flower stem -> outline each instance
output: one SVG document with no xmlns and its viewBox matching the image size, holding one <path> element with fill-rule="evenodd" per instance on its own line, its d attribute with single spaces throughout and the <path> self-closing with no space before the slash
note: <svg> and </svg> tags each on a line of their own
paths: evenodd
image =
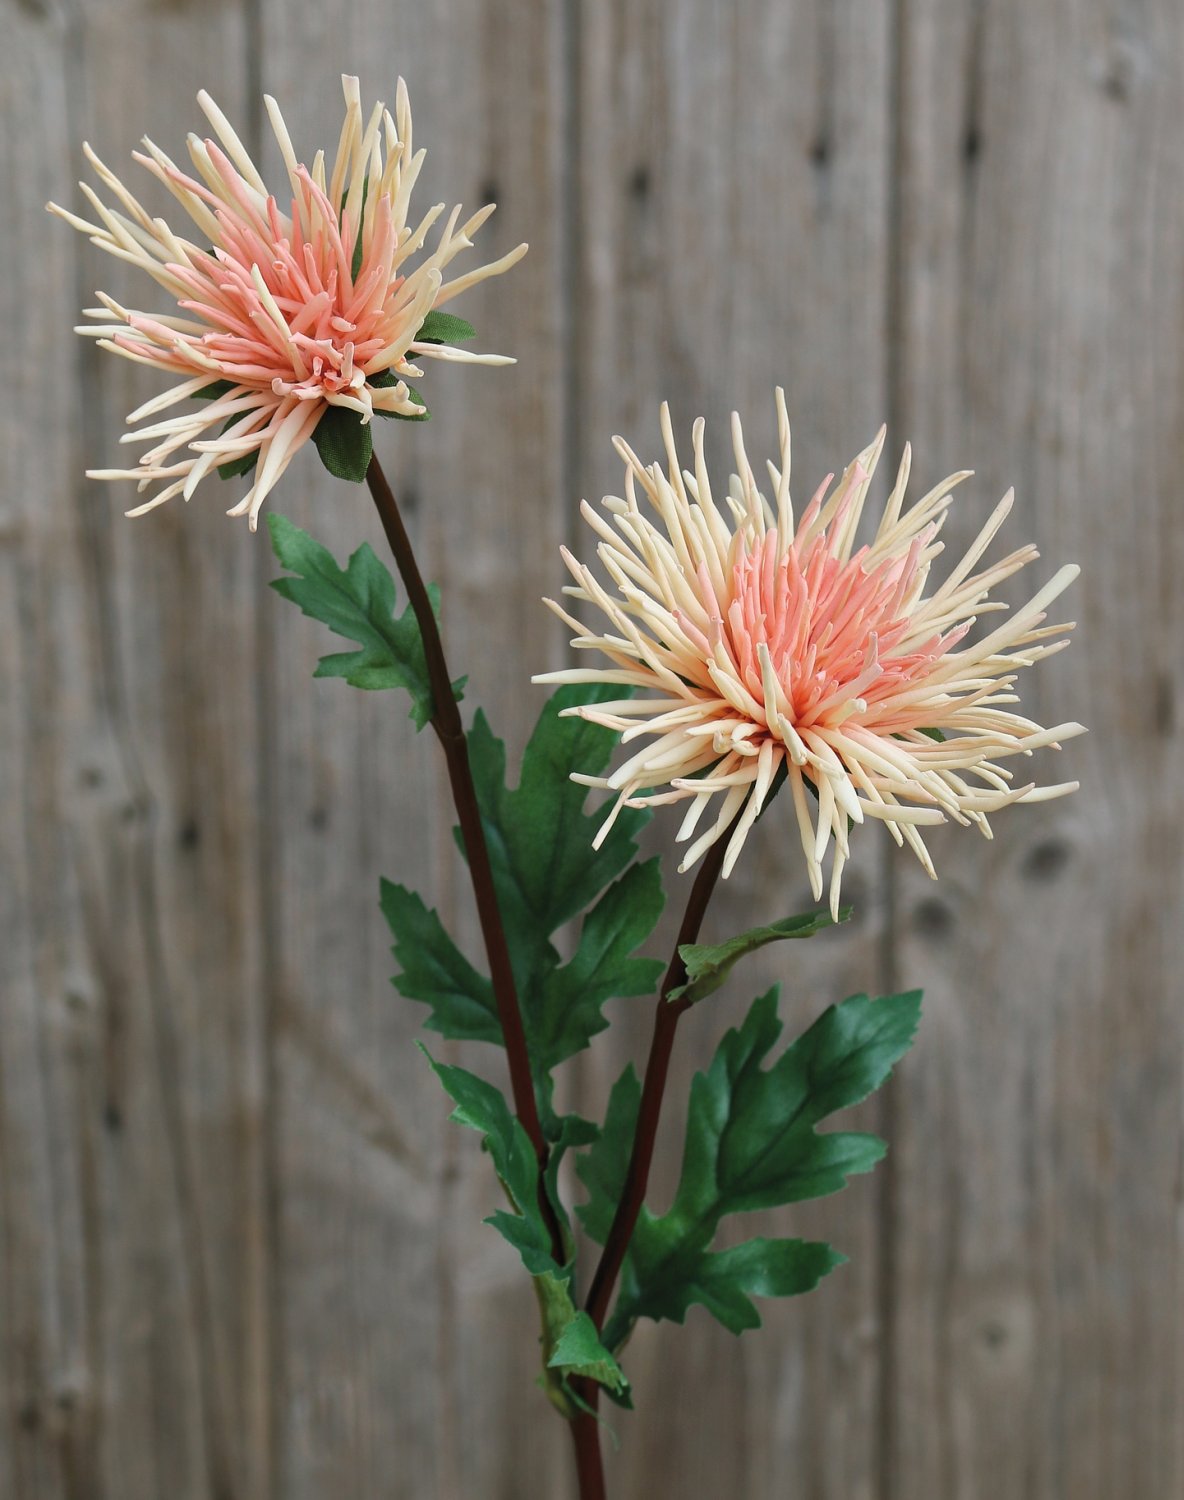
<svg viewBox="0 0 1184 1500">
<path fill-rule="evenodd" d="M 692 1003 L 686 999 L 668 1000 L 669 993 L 685 981 L 686 969 L 678 949 L 696 940 L 708 904 L 720 874 L 727 846 L 726 834 L 710 847 L 692 887 L 673 954 L 658 996 L 651 1045 L 644 1078 L 635 1137 L 622 1193 L 585 1305 L 598 1330 L 603 1327 L 611 1299 L 646 1193 L 674 1039 L 679 1019 Z"/>
<path fill-rule="evenodd" d="M 593 1411 L 576 1411 L 569 1421 L 574 1445 L 578 1484 L 579 1500 L 606 1500 L 606 1492 L 598 1420 Z M 588 1381 L 589 1395 L 594 1400 L 598 1389 L 594 1382 Z"/>
<path fill-rule="evenodd" d="M 464 845 L 507 1056 L 515 1111 L 530 1139 L 539 1162 L 539 1201 L 558 1263 L 566 1259 L 561 1232 L 543 1184 L 542 1173 L 549 1153 L 539 1118 L 521 1012 L 468 755 L 468 747 L 435 614 L 395 498 L 376 455 L 372 455 L 367 472 L 367 482 L 419 627 L 432 694 L 431 724 L 445 755 L 451 789 Z"/>
</svg>

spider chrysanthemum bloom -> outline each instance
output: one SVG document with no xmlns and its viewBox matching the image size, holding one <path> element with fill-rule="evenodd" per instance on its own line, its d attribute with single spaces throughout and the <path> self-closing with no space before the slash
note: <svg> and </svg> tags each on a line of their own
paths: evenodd
<svg viewBox="0 0 1184 1500">
<path fill-rule="evenodd" d="M 269 190 L 228 120 L 204 91 L 197 97 L 218 139 L 187 139 L 195 176 L 183 171 L 149 140 L 134 158 L 168 188 L 197 228 L 189 239 L 149 213 L 87 146 L 86 156 L 117 206 L 109 208 L 87 183 L 81 186 L 99 222 L 48 205 L 105 251 L 146 271 L 176 304 L 167 313 L 126 309 L 104 293 L 79 332 L 98 335 L 100 346 L 181 377 L 181 382 L 129 414 L 129 427 L 200 396 L 197 406 L 126 433 L 122 442 L 150 441 L 136 468 L 92 471 L 93 478 L 137 480 L 141 492 L 159 482 L 163 486 L 128 514 L 138 515 L 180 493 L 187 499 L 211 469 L 254 470 L 253 483 L 229 514 L 247 514 L 254 531 L 261 505 L 295 454 L 334 409 L 368 425 L 374 413 L 415 418 L 426 412 L 406 380 L 421 373 L 413 362 L 418 355 L 493 364 L 513 363 L 499 356 L 471 354 L 419 335 L 429 314 L 477 282 L 510 268 L 527 246 L 446 282 L 445 271 L 494 209 L 490 204 L 458 226 L 460 208 L 453 209 L 430 253 L 422 249 L 444 205 L 433 206 L 417 223 L 409 222 L 409 201 L 425 152 L 414 152 L 407 90 L 399 79 L 394 117 L 381 102 L 364 118 L 357 79 L 345 77 L 346 113 L 333 166 L 319 150 L 309 168 L 299 162 L 277 104 L 268 96 L 265 103 L 288 178 L 282 201 Z"/>
<path fill-rule="evenodd" d="M 909 448 L 871 542 L 856 547 L 856 533 L 885 432 L 850 465 L 832 494 L 830 475 L 795 522 L 790 496 L 790 435 L 783 394 L 777 390 L 780 465 L 768 464 L 774 502 L 761 495 L 746 455 L 739 420 L 732 417 L 736 467 L 724 510 L 714 502 L 704 459 L 701 420 L 694 428 L 694 473 L 680 470 L 667 408 L 660 417 L 669 467 L 645 466 L 620 438 L 615 444 L 626 465 L 625 499 L 606 497 L 607 519 L 583 503 L 611 589 L 564 548 L 574 583 L 565 593 L 602 611 L 608 627 L 596 634 L 552 600 L 545 602 L 577 632 L 573 647 L 603 653 L 611 665 L 541 673 L 538 682 L 612 684 L 658 696 L 624 697 L 568 710 L 622 733 L 623 743 L 649 739 L 606 778 L 576 775 L 574 780 L 618 793 L 600 838 L 620 807 L 684 801 L 689 805 L 677 837 L 693 841 L 680 868 L 686 869 L 731 828 L 722 869 L 726 877 L 783 768 L 816 900 L 822 895 L 822 860 L 834 841 L 830 902 L 836 913 L 850 826 L 877 817 L 935 873 L 918 827 L 951 818 L 991 834 L 987 815 L 1013 802 L 1043 800 L 1075 790 L 1078 783 L 1018 786 L 1004 762 L 1083 732 L 1075 722 L 1045 729 L 1011 709 L 1017 673 L 1063 647 L 1069 625 L 1044 625 L 1046 609 L 1080 571 L 1068 565 L 1005 621 L 970 638 L 976 618 L 1007 607 L 988 598 L 994 588 L 1038 556 L 1032 545 L 974 572 L 1013 502 L 1009 492 L 959 563 L 931 593 L 926 590 L 952 488 L 968 475 L 957 473 L 905 510 Z M 714 817 L 697 835 L 703 815 L 714 803 Z"/>
</svg>

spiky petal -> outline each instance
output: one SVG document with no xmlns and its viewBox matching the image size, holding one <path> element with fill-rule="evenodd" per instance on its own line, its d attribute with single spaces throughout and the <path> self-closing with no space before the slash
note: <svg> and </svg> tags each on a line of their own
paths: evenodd
<svg viewBox="0 0 1184 1500">
<path fill-rule="evenodd" d="M 307 167 L 299 162 L 277 103 L 267 96 L 266 107 L 288 178 L 284 207 L 268 189 L 226 116 L 203 90 L 197 97 L 217 139 L 188 136 L 188 151 L 196 176 L 181 169 L 149 139 L 133 157 L 171 191 L 197 228 L 196 243 L 151 216 L 87 145 L 83 151 L 116 206 L 110 206 L 86 183 L 81 184 L 97 223 L 50 204 L 49 208 L 110 254 L 145 270 L 176 305 L 167 312 L 151 313 L 122 307 L 103 293 L 78 332 L 98 337 L 99 346 L 180 377 L 180 382 L 128 415 L 129 428 L 184 403 L 185 410 L 124 434 L 123 442 L 151 442 L 136 468 L 91 471 L 92 478 L 138 481 L 140 491 L 163 484 L 129 515 L 138 515 L 181 493 L 188 500 L 202 478 L 218 466 L 256 455 L 253 483 L 229 514 L 246 514 L 254 531 L 262 502 L 332 405 L 352 410 L 368 423 L 376 411 L 415 417 L 424 411 L 407 385 L 419 356 L 497 365 L 513 361 L 415 339 L 428 313 L 478 282 L 506 270 L 525 254 L 526 245 L 448 282 L 444 273 L 494 209 L 490 204 L 459 225 L 460 208 L 453 209 L 431 253 L 420 254 L 443 205 L 432 207 L 416 225 L 409 220 L 410 196 L 425 154 L 412 150 L 412 122 L 406 86 L 398 82 L 394 117 L 381 102 L 364 118 L 357 78 L 343 77 L 346 112 L 334 165 L 328 171 L 323 151 Z M 188 405 L 212 386 L 216 397 Z"/>
<path fill-rule="evenodd" d="M 644 465 L 621 438 L 614 442 L 625 463 L 625 498 L 605 497 L 606 519 L 585 503 L 581 511 L 598 538 L 597 554 L 611 587 L 564 548 L 563 557 L 575 582 L 564 593 L 597 609 L 608 623 L 598 634 L 551 599 L 546 604 L 575 631 L 574 648 L 601 653 L 611 665 L 540 673 L 536 683 L 610 683 L 648 694 L 568 710 L 621 733 L 624 744 L 646 739 L 609 776 L 572 778 L 618 794 L 599 836 L 603 837 L 620 807 L 688 802 L 678 839 L 691 842 L 680 868 L 685 870 L 730 829 L 723 874 L 729 873 L 781 770 L 785 772 L 814 897 L 822 896 L 824 856 L 834 843 L 830 903 L 837 913 L 850 826 L 876 817 L 935 874 L 919 829 L 951 818 L 990 834 L 988 815 L 1011 803 L 1043 800 L 1076 790 L 1077 782 L 1050 786 L 1018 785 L 1005 762 L 1084 732 L 1075 722 L 1044 729 L 1009 708 L 1018 671 L 1063 648 L 1069 625 L 1046 626 L 1046 609 L 1080 571 L 1065 565 L 1026 605 L 971 640 L 977 618 L 1006 608 L 990 592 L 1038 556 L 1030 545 L 977 572 L 976 567 L 1013 504 L 1009 492 L 945 582 L 927 593 L 931 564 L 944 547 L 938 538 L 959 472 L 905 509 L 909 448 L 871 543 L 855 547 L 856 534 L 885 433 L 849 466 L 833 492 L 829 475 L 797 518 L 790 497 L 790 434 L 783 393 L 777 390 L 780 462 L 768 465 L 773 501 L 762 495 L 747 458 L 738 416 L 731 425 L 736 466 L 724 507 L 715 504 L 704 458 L 702 420 L 693 428 L 694 472 L 680 469 L 667 406 L 660 413 L 668 466 Z"/>
</svg>

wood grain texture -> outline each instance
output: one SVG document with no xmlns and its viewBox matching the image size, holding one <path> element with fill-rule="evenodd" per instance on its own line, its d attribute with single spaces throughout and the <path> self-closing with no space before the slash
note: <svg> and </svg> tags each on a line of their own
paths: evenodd
<svg viewBox="0 0 1184 1500">
<path fill-rule="evenodd" d="M 794 465 L 799 498 L 870 442 L 888 406 L 883 342 L 888 286 L 888 89 L 886 20 L 859 6 L 750 0 L 727 9 L 710 3 L 637 6 L 623 2 L 586 11 L 580 39 L 579 194 L 575 404 L 579 435 L 572 496 L 621 492 L 621 466 L 607 439 L 619 431 L 647 461 L 659 455 L 658 405 L 667 398 L 686 464 L 691 462 L 691 424 L 706 417 L 709 460 L 721 492 L 733 465 L 728 414 L 741 411 L 749 455 L 761 472 L 775 437 L 773 387 L 783 383 L 796 429 Z M 737 1340 L 696 1307 L 684 1328 L 642 1326 L 628 1350 L 641 1418 L 621 1421 L 622 1448 L 608 1463 L 619 1493 L 783 1495 L 790 1475 L 798 1493 L 871 1497 L 879 1470 L 877 1183 L 865 1179 L 840 1198 L 768 1217 L 768 1231 L 833 1239 L 853 1260 L 809 1298 L 761 1308 L 766 1330 Z M 681 1098 L 747 1000 L 780 979 L 786 1024 L 798 1030 L 832 999 L 881 984 L 884 908 L 875 891 L 877 841 L 872 836 L 849 874 L 859 920 L 848 932 L 757 955 L 710 1004 L 688 1015 L 677 1040 L 657 1193 L 670 1192 L 681 1154 Z M 706 933 L 715 936 L 811 907 L 798 841 L 776 807 L 709 912 Z M 629 1056 L 643 1060 L 650 1007 L 637 1003 L 594 1056 L 588 1090 L 597 1101 Z M 669 942 L 692 878 L 672 878 Z M 572 532 L 586 556 L 591 533 L 572 515 Z M 861 1118 L 875 1128 L 874 1105 Z"/>
<path fill-rule="evenodd" d="M 471 899 L 450 834 L 446 779 L 431 734 L 415 737 L 401 696 L 356 694 L 338 682 L 307 682 L 325 634 L 277 602 L 273 628 L 278 757 L 271 827 L 276 893 L 274 946 L 281 974 L 276 1062 L 281 1195 L 278 1248 L 284 1369 L 280 1376 L 281 1494 L 291 1500 L 355 1492 L 378 1498 L 517 1494 L 525 1464 L 541 1493 L 560 1493 L 569 1461 L 566 1433 L 532 1383 L 537 1363 L 534 1296 L 511 1250 L 478 1220 L 498 1207 L 497 1190 L 475 1137 L 447 1125 L 447 1102 L 413 1044 L 425 1013 L 391 991 L 390 937 L 376 910 L 380 872 L 415 886 L 458 923 L 474 956 L 481 954 Z M 557 22 L 524 13 L 504 17 L 479 4 L 340 8 L 286 1 L 262 6 L 263 85 L 283 100 L 298 99 L 300 140 L 314 142 L 340 127 L 340 72 L 358 69 L 366 96 L 393 99 L 396 75 L 408 78 L 417 142 L 429 152 L 417 200 L 500 204 L 468 258 L 474 266 L 529 238 L 532 251 L 514 271 L 456 304 L 478 326 L 482 347 L 523 357 L 508 371 L 429 365 L 421 387 L 434 413 L 430 424 L 379 423 L 378 452 L 404 510 L 426 576 L 442 585 L 444 639 L 454 674 L 471 673 L 471 691 L 517 755 L 543 694 L 529 685 L 529 659 L 547 625 L 539 599 L 555 573 L 563 448 L 557 195 L 562 141 Z M 329 483 L 311 451 L 279 503 L 340 554 L 367 538 L 387 553 L 367 492 Z M 503 1079 L 495 1054 L 476 1047 L 471 1062 Z M 307 89 L 308 57 L 317 56 L 320 88 Z"/>
<path fill-rule="evenodd" d="M 1080 717 L 1091 735 L 1036 767 L 1045 779 L 1080 776 L 1080 796 L 997 818 L 993 844 L 951 829 L 932 841 L 942 883 L 901 869 L 897 970 L 927 988 L 925 1037 L 898 1088 L 890 1496 L 1167 1496 L 1181 1492 L 1179 1085 L 1182 1059 L 1180 737 L 1181 531 L 1174 476 L 1180 460 L 1183 178 L 1179 148 L 1184 22 L 1178 7 L 1057 5 L 910 5 L 902 42 L 900 412 L 930 479 L 962 465 L 979 470 L 951 515 L 950 546 L 969 539 L 1004 488 L 1017 486 L 1011 533 L 1040 545 L 1039 580 L 1072 558 L 1084 574 L 1056 611 L 1081 623 L 1072 649 L 1037 672 L 1023 693 L 1044 723 Z"/>
<path fill-rule="evenodd" d="M 6 194 L 0 312 L 13 343 L 0 444 L 0 1496 L 21 1500 L 405 1500 L 573 1495 L 565 1433 L 535 1388 L 534 1302 L 511 1252 L 479 1219 L 497 1205 L 491 1176 L 412 1046 L 423 1012 L 397 997 L 376 896 L 379 873 L 417 885 L 478 951 L 476 924 L 450 839 L 442 767 L 397 698 L 309 680 L 326 635 L 265 587 L 276 571 L 265 539 L 224 518 L 230 487 L 126 523 L 123 494 L 81 476 L 114 458 L 123 416 L 154 385 L 67 334 L 96 285 L 131 299 L 131 278 L 42 211 L 46 195 L 70 203 L 86 136 L 119 172 L 145 130 L 175 155 L 207 85 L 275 172 L 258 93 L 278 95 L 302 154 L 336 137 L 342 70 L 389 99 L 405 74 L 427 163 L 419 201 L 499 202 L 475 255 L 532 241 L 526 261 L 458 306 L 514 370 L 429 370 L 429 425 L 382 424 L 377 443 L 429 576 L 443 584 L 445 644 L 516 756 L 543 695 L 527 675 L 565 660 L 563 639 L 536 601 L 562 584 L 557 542 L 582 536 L 575 503 L 620 488 L 613 432 L 656 457 L 658 402 L 669 398 L 680 441 L 703 414 L 714 471 L 728 473 L 727 414 L 739 408 L 754 460 L 771 450 L 774 383 L 788 389 L 799 496 L 892 420 L 889 453 L 911 437 L 918 485 L 975 466 L 947 528 L 952 553 L 1014 482 L 1013 544 L 1036 538 L 1041 581 L 1064 559 L 1085 569 L 1064 605 L 1078 639 L 1024 689 L 1037 718 L 1082 718 L 1092 734 L 1036 770 L 1083 780 L 1078 798 L 999 816 L 993 844 L 957 828 L 934 838 L 937 886 L 884 840 L 863 839 L 844 884 L 859 913 L 847 931 L 760 955 L 679 1030 L 674 1097 L 757 990 L 779 977 L 791 1026 L 851 990 L 925 985 L 925 1024 L 887 1099 L 852 1117 L 892 1140 L 889 1169 L 768 1225 L 835 1242 L 852 1260 L 809 1298 L 768 1306 L 765 1331 L 734 1340 L 696 1308 L 685 1327 L 641 1328 L 626 1354 L 643 1416 L 618 1417 L 609 1493 L 826 1500 L 1169 1500 L 1184 1490 L 1184 1328 L 1180 1241 L 1184 796 L 1180 767 L 1184 540 L 1175 493 L 1184 398 L 1184 19 L 1175 0 L 898 0 L 648 0 L 496 7 L 484 0 L 0 0 L 0 181 Z M 809 905 L 795 844 L 775 809 L 710 915 L 707 936 Z M 365 490 L 331 482 L 309 451 L 291 469 L 273 503 L 341 555 L 382 536 Z M 617 1004 L 613 1034 L 567 1070 L 564 1095 L 588 1115 L 648 1035 L 647 1004 Z M 674 1184 L 682 1117 L 665 1121 L 657 1200 Z M 495 1054 L 438 1046 L 497 1077 Z M 659 952 L 678 922 L 677 876 Z"/>
</svg>

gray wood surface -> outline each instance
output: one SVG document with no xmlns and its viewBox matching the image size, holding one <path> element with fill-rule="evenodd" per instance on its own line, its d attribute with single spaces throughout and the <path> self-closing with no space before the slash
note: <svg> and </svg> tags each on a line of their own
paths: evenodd
<svg viewBox="0 0 1184 1500">
<path fill-rule="evenodd" d="M 392 0 L 0 0 L 0 239 L 10 366 L 0 437 L 0 1497 L 16 1500 L 408 1500 L 571 1495 L 566 1434 L 534 1387 L 534 1302 L 507 1247 L 477 1222 L 497 1201 L 473 1138 L 456 1130 L 412 1043 L 422 1013 L 392 992 L 378 874 L 415 882 L 478 945 L 450 840 L 442 768 L 395 700 L 309 679 L 324 633 L 271 594 L 267 541 L 224 517 L 216 487 L 134 523 L 83 468 L 113 462 L 123 414 L 156 386 L 68 333 L 96 286 L 131 298 L 133 279 L 42 212 L 46 196 L 71 203 L 85 137 L 120 173 L 143 132 L 176 155 L 207 86 L 275 171 L 258 96 L 278 95 L 302 155 L 336 134 L 341 70 L 359 71 L 368 98 L 406 77 L 427 162 L 422 199 L 500 203 L 483 236 L 495 253 L 529 238 L 528 259 L 465 300 L 487 346 L 519 356 L 512 371 L 432 371 L 433 423 L 378 436 L 427 573 L 442 583 L 451 656 L 516 754 L 542 695 L 527 676 L 564 660 L 564 641 L 536 600 L 561 584 L 558 542 L 580 532 L 575 502 L 619 488 L 614 431 L 656 456 L 658 402 L 668 397 L 679 437 L 703 414 L 717 466 L 727 463 L 727 413 L 739 407 L 754 457 L 772 444 L 774 382 L 789 392 L 799 491 L 858 451 L 887 416 L 892 456 L 911 437 L 919 485 L 975 467 L 948 527 L 952 551 L 1014 482 L 1011 541 L 1037 540 L 1042 578 L 1067 559 L 1085 569 L 1065 605 L 1078 639 L 1024 689 L 1041 719 L 1081 718 L 1092 732 L 1042 773 L 1080 776 L 1079 797 L 999 816 L 992 844 L 958 828 L 935 836 L 936 886 L 884 839 L 864 838 L 845 882 L 859 915 L 849 929 L 763 960 L 683 1026 L 674 1068 L 682 1086 L 756 987 L 779 977 L 791 1022 L 851 990 L 925 986 L 921 1039 L 885 1097 L 857 1114 L 893 1145 L 885 1170 L 775 1223 L 838 1244 L 852 1263 L 737 1341 L 696 1308 L 684 1328 L 642 1329 L 628 1351 L 641 1414 L 619 1420 L 611 1494 L 857 1500 L 1173 1500 L 1184 1491 L 1184 1325 L 1180 1218 L 1184 789 L 1180 765 L 1184 546 L 1177 494 L 1184 438 L 1184 16 L 1175 0 L 896 0 L 605 0 L 598 6 Z M 764 826 L 709 918 L 713 932 L 809 904 L 795 845 Z M 342 554 L 381 535 L 365 494 L 330 482 L 309 452 L 294 464 L 272 503 Z M 649 1030 L 644 1003 L 622 1002 L 612 1034 L 569 1069 L 568 1096 L 589 1114 Z M 678 1108 L 667 1121 L 658 1197 L 677 1169 Z"/>
</svg>

